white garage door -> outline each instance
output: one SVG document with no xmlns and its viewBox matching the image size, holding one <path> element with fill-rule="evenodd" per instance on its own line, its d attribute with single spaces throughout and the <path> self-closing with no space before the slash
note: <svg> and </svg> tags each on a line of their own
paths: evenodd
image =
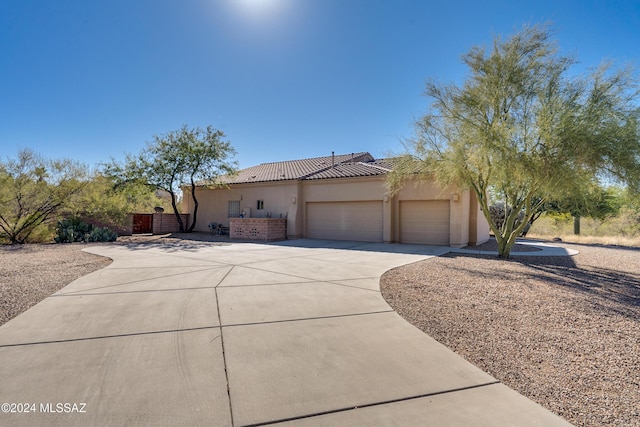
<svg viewBox="0 0 640 427">
<path fill-rule="evenodd" d="M 383 208 L 382 201 L 363 201 L 361 202 L 310 202 L 306 204 L 306 237 L 321 239 L 362 241 L 369 242 L 383 242 Z"/>
<path fill-rule="evenodd" d="M 400 201 L 400 241 L 404 243 L 442 245 L 449 245 L 450 239 L 450 221 L 449 200 L 432 200 L 430 201 Z"/>
</svg>

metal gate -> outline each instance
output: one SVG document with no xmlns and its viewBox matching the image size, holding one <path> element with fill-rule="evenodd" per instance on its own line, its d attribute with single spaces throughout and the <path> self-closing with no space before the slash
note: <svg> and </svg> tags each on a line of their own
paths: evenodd
<svg viewBox="0 0 640 427">
<path fill-rule="evenodd" d="M 133 214 L 133 234 L 139 234 L 152 233 L 153 227 L 153 214 Z"/>
</svg>

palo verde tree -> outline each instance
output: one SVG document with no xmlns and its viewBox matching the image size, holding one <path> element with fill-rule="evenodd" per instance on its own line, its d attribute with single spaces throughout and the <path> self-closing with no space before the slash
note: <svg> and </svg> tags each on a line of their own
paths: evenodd
<svg viewBox="0 0 640 427">
<path fill-rule="evenodd" d="M 119 163 L 114 160 L 104 167 L 104 174 L 115 180 L 119 185 L 142 184 L 155 189 L 165 191 L 170 195 L 172 207 L 181 231 L 193 231 L 197 220 L 198 202 L 196 196 L 196 187 L 199 182 L 215 185 L 217 178 L 222 175 L 233 174 L 236 170 L 235 163 L 229 159 L 236 153 L 230 143 L 224 139 L 224 133 L 209 126 L 205 129 L 184 127 L 160 136 L 155 136 L 138 155 L 127 155 L 124 163 Z M 190 225 L 183 223 L 178 206 L 179 195 L 183 185 L 190 185 L 192 198 L 194 202 L 194 210 Z"/>
<path fill-rule="evenodd" d="M 499 256 L 506 258 L 515 242 L 531 218 L 550 200 L 562 194 L 578 194 L 586 187 L 583 183 L 608 178 L 637 189 L 640 181 L 640 109 L 638 105 L 638 81 L 636 73 L 631 68 L 619 69 L 604 65 L 587 74 L 577 76 L 569 71 L 576 61 L 560 55 L 547 27 L 536 26 L 527 28 L 507 39 L 495 38 L 492 48 L 474 47 L 461 58 L 470 71 L 462 86 L 427 81 L 425 94 L 431 102 L 428 112 L 417 124 L 417 135 L 407 146 L 407 152 L 399 158 L 394 172 L 389 177 L 390 188 L 396 188 L 408 178 L 435 178 L 442 184 L 454 184 L 471 190 L 476 196 L 499 246 Z M 491 193 L 505 203 L 508 214 L 500 227 L 490 218 L 489 209 Z"/>
<path fill-rule="evenodd" d="M 13 244 L 27 242 L 37 229 L 42 226 L 48 225 L 58 219 L 72 205 L 87 183 L 87 167 L 68 159 L 54 160 L 46 159 L 30 150 L 25 149 L 19 152 L 16 159 L 10 159 L 0 163 L 0 237 L 7 240 Z"/>
</svg>

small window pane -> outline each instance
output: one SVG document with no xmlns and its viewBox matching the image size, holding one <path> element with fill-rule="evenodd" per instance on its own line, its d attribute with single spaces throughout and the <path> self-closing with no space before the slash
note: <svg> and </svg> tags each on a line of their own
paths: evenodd
<svg viewBox="0 0 640 427">
<path fill-rule="evenodd" d="M 240 217 L 241 212 L 240 209 L 240 201 L 238 200 L 232 200 L 228 201 L 228 217 L 231 218 L 236 218 Z"/>
</svg>

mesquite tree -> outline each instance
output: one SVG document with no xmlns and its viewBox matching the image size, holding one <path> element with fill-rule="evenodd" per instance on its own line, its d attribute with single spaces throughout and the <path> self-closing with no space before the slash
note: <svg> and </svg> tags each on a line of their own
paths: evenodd
<svg viewBox="0 0 640 427">
<path fill-rule="evenodd" d="M 198 204 L 195 190 L 198 184 L 215 185 L 218 176 L 236 173 L 236 164 L 229 158 L 236 154 L 230 142 L 224 140 L 225 134 L 209 125 L 205 130 L 198 127 L 190 129 L 185 125 L 178 130 L 154 137 L 138 155 L 127 155 L 124 164 L 113 160 L 104 167 L 104 173 L 124 185 L 131 183 L 141 183 L 150 187 L 167 192 L 170 196 L 172 207 L 181 231 L 193 231 L 196 224 Z M 183 185 L 189 185 L 191 189 L 191 196 L 194 202 L 194 210 L 190 224 L 184 225 L 178 207 L 179 195 Z"/>
</svg>

